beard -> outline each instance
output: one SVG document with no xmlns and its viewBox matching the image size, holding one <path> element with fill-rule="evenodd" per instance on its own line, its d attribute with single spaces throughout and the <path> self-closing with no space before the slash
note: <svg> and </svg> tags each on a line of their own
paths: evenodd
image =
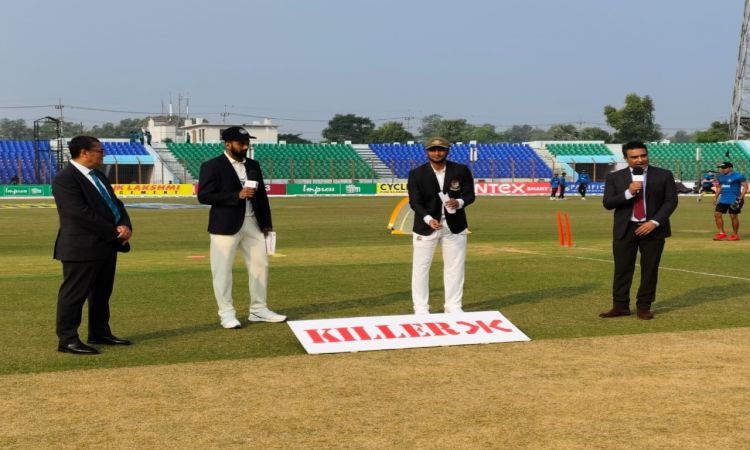
<svg viewBox="0 0 750 450">
<path fill-rule="evenodd" d="M 233 155 L 234 155 L 239 159 L 245 159 L 247 155 L 248 151 L 249 150 L 238 149 L 240 150 L 234 149 L 231 150 L 231 151 Z"/>
</svg>

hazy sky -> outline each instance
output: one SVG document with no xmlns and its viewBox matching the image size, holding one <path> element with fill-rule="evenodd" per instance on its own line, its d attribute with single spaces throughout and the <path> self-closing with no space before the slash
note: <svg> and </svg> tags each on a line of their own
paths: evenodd
<svg viewBox="0 0 750 450">
<path fill-rule="evenodd" d="M 60 113 L 52 108 L 14 108 L 21 106 L 52 105 L 62 100 L 65 119 L 92 125 L 160 112 L 171 96 L 176 111 L 178 96 L 189 97 L 191 115 L 221 123 L 220 112 L 228 111 L 227 123 L 249 123 L 258 119 L 237 114 L 274 117 L 282 133 L 299 133 L 315 141 L 333 114 L 355 113 L 375 120 L 410 117 L 411 130 L 415 132 L 423 115 L 440 114 L 447 118 L 464 118 L 475 124 L 490 123 L 502 129 L 514 124 L 547 125 L 583 121 L 585 126 L 604 126 L 603 106 L 621 107 L 628 92 L 653 97 L 657 121 L 668 135 L 679 129 L 705 129 L 712 121 L 729 119 L 744 2 L 740 0 L 386 0 L 382 1 L 332 0 L 94 1 L 4 0 L 0 9 L 0 117 L 33 119 Z M 94 111 L 82 107 L 135 113 Z"/>
</svg>

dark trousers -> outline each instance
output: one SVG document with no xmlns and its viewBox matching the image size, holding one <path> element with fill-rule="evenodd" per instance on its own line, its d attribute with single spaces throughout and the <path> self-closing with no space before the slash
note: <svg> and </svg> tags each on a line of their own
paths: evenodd
<svg viewBox="0 0 750 450">
<path fill-rule="evenodd" d="M 56 330 L 60 346 L 78 342 L 78 329 L 81 323 L 83 304 L 89 299 L 89 315 L 88 338 L 108 336 L 112 334 L 109 325 L 110 314 L 109 301 L 112 292 L 115 274 L 117 256 L 117 252 L 112 252 L 111 256 L 104 260 L 76 262 L 68 261 L 63 261 L 63 280 L 59 291 L 57 305 Z"/>
<path fill-rule="evenodd" d="M 630 290 L 638 252 L 640 252 L 641 277 L 640 284 L 636 297 L 636 308 L 641 309 L 649 309 L 655 298 L 658 276 L 658 269 L 665 242 L 664 238 L 654 238 L 650 236 L 636 236 L 634 232 L 638 224 L 631 221 L 626 234 L 622 239 L 613 239 L 613 251 L 615 266 L 612 293 L 614 307 L 620 309 L 628 309 L 630 301 Z"/>
<path fill-rule="evenodd" d="M 559 189 L 559 198 L 564 198 L 565 194 L 565 191 L 566 187 L 564 186 L 560 186 Z"/>
<path fill-rule="evenodd" d="M 586 184 L 579 184 L 578 189 L 579 194 L 583 197 L 585 197 L 586 196 L 587 186 Z"/>
<path fill-rule="evenodd" d="M 556 197 L 556 194 L 558 189 L 559 188 L 555 187 L 550 188 L 552 189 L 551 193 L 551 197 Z"/>
</svg>

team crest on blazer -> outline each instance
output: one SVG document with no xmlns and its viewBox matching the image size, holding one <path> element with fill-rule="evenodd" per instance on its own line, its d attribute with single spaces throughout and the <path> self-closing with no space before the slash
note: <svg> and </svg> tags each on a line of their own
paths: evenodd
<svg viewBox="0 0 750 450">
<path fill-rule="evenodd" d="M 461 190 L 460 180 L 451 180 L 450 184 L 449 185 L 449 190 L 456 192 Z"/>
</svg>

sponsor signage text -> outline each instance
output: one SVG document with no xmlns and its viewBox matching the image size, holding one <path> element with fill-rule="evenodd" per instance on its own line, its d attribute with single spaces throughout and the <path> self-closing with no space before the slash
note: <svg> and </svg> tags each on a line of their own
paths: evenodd
<svg viewBox="0 0 750 450">
<path fill-rule="evenodd" d="M 46 197 L 51 196 L 51 185 L 40 185 L 24 184 L 22 185 L 0 185 L 0 197 Z"/>
<path fill-rule="evenodd" d="M 551 187 L 549 183 L 545 182 L 498 182 L 494 183 L 482 182 L 477 182 L 475 185 L 475 191 L 476 195 L 551 195 Z M 604 186 L 604 182 L 593 182 L 588 184 L 587 194 L 603 194 Z M 575 194 L 577 191 L 577 184 L 570 183 L 566 187 L 565 194 Z"/>
<path fill-rule="evenodd" d="M 338 195 L 371 195 L 376 193 L 375 183 L 317 183 L 306 184 L 302 183 L 296 184 L 286 184 L 286 195 L 311 196 Z"/>
<path fill-rule="evenodd" d="M 347 352 L 441 346 L 522 341 L 530 341 L 528 337 L 499 312 L 493 311 L 446 314 L 407 315 L 292 321 L 287 323 L 307 352 L 311 354 Z"/>
</svg>

